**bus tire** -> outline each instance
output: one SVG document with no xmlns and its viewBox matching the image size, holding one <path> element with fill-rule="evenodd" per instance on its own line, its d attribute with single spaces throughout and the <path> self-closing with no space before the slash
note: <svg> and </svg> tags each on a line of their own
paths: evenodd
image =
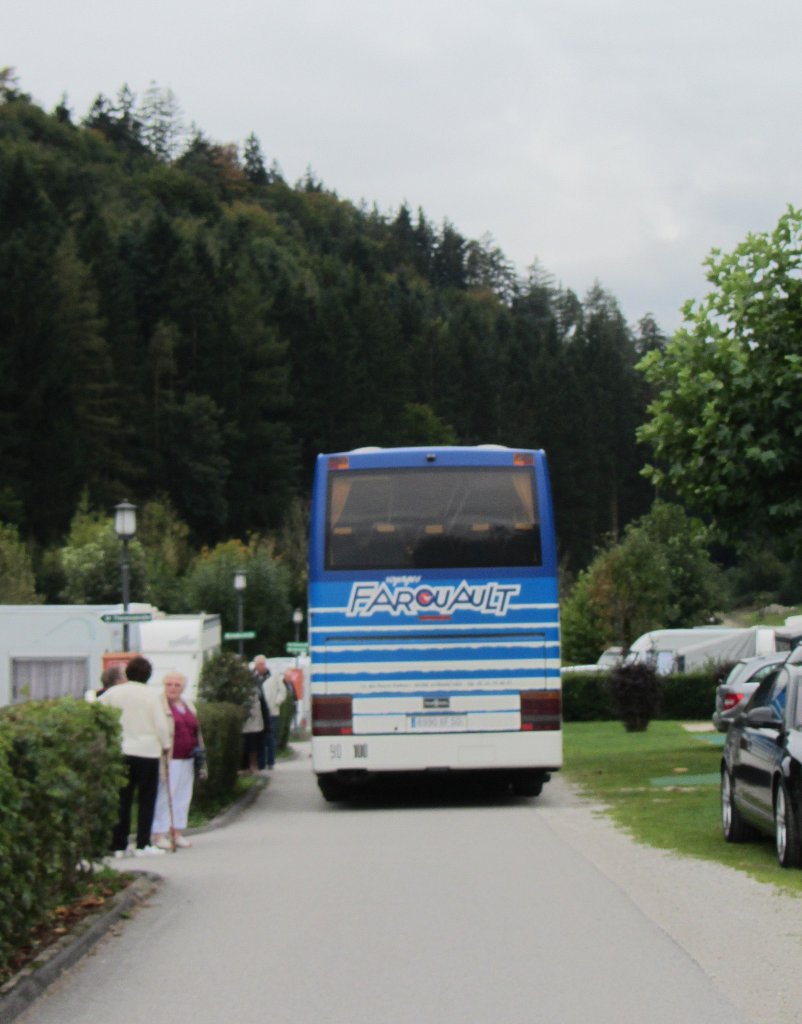
<svg viewBox="0 0 802 1024">
<path fill-rule="evenodd" d="M 513 778 L 512 783 L 512 790 L 515 795 L 525 797 L 536 797 L 541 794 L 544 782 L 542 774 L 538 772 L 533 772 L 529 773 L 523 773 Z"/>
<path fill-rule="evenodd" d="M 332 775 L 319 775 L 317 781 L 319 789 L 324 798 L 328 802 L 337 802 L 347 799 L 350 794 L 350 789 L 346 783 Z"/>
</svg>

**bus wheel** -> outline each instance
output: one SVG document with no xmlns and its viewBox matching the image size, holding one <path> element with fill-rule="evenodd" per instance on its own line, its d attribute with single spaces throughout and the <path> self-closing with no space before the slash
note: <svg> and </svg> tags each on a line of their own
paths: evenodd
<svg viewBox="0 0 802 1024">
<path fill-rule="evenodd" d="M 525 797 L 536 797 L 541 794 L 544 782 L 542 775 L 536 772 L 530 773 L 523 773 L 514 777 L 512 781 L 512 790 L 515 795 Z"/>
<path fill-rule="evenodd" d="M 347 799 L 350 794 L 350 787 L 341 780 L 331 775 L 320 775 L 317 780 L 320 791 L 324 798 L 328 802 L 335 802 Z"/>
</svg>

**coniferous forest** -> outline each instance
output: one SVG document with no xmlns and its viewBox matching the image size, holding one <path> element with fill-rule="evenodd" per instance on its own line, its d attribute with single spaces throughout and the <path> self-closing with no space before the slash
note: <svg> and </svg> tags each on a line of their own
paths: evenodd
<svg viewBox="0 0 802 1024">
<path fill-rule="evenodd" d="M 448 221 L 437 225 L 404 203 L 388 213 L 341 197 L 310 173 L 291 184 L 253 134 L 239 146 L 213 142 L 198 129 L 181 134 L 174 97 L 153 87 L 141 101 L 124 87 L 113 101 L 100 96 L 81 118 L 62 105 L 46 113 L 6 79 L 0 91 L 0 519 L 40 548 L 60 543 L 82 498 L 107 511 L 118 502 L 168 498 L 198 545 L 277 530 L 293 499 L 306 499 L 316 453 L 366 445 L 489 443 L 544 447 L 549 454 L 562 557 L 573 571 L 587 564 L 597 544 L 649 509 L 653 493 L 639 473 L 645 458 L 634 438 L 649 399 L 635 362 L 664 339 L 650 316 L 628 326 L 613 296 L 597 285 L 582 299 L 535 265 L 522 277 L 492 241 L 467 239 Z"/>
</svg>

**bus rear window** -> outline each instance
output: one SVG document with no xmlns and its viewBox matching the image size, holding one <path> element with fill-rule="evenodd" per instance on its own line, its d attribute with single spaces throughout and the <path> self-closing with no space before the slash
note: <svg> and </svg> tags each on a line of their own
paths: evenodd
<svg viewBox="0 0 802 1024">
<path fill-rule="evenodd" d="M 352 470 L 330 473 L 328 481 L 326 533 L 326 568 L 332 570 L 388 569 L 397 570 L 535 566 L 541 563 L 540 530 L 532 467 L 481 467 L 437 467 Z"/>
</svg>

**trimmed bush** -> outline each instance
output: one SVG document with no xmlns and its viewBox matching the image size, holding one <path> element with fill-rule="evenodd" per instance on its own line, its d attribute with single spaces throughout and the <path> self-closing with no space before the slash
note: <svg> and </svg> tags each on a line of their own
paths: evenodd
<svg viewBox="0 0 802 1024">
<path fill-rule="evenodd" d="M 708 669 L 692 672 L 674 674 L 663 678 L 660 717 L 671 720 L 707 720 L 711 718 L 715 705 L 716 673 Z"/>
<path fill-rule="evenodd" d="M 123 780 L 118 712 L 100 705 L 69 699 L 30 702 L 0 710 L 0 964 L 4 963 L 13 950 L 25 943 L 32 929 L 44 921 L 53 907 L 75 895 L 82 867 L 107 854 L 112 829 L 117 817 L 119 790 Z"/>
<path fill-rule="evenodd" d="M 231 703 L 203 701 L 198 704 L 198 716 L 207 753 L 208 780 L 196 783 L 193 800 L 196 805 L 213 804 L 232 795 L 235 789 L 242 756 L 242 728 L 245 714 L 243 708 Z"/>
<path fill-rule="evenodd" d="M 234 704 L 246 709 L 250 707 L 254 686 L 254 678 L 247 664 L 232 652 L 221 651 L 214 654 L 204 664 L 199 677 L 198 696 L 200 701 Z"/>
<path fill-rule="evenodd" d="M 651 719 L 655 716 L 660 703 L 662 684 L 661 680 L 653 666 L 641 663 L 616 666 L 609 674 L 606 685 L 612 707 L 616 715 L 622 722 L 627 731 L 633 732 L 646 730 Z"/>
<path fill-rule="evenodd" d="M 668 720 L 708 720 L 712 715 L 715 705 L 715 692 L 719 673 L 711 669 L 689 673 L 680 673 L 667 676 L 659 676 L 660 696 L 659 707 L 653 718 Z M 621 717 L 614 709 L 609 690 L 609 672 L 586 673 L 572 672 L 562 676 L 563 706 L 563 717 L 565 721 L 590 721 L 613 720 Z"/>
<path fill-rule="evenodd" d="M 616 718 L 611 706 L 606 686 L 609 672 L 570 672 L 562 675 L 562 703 L 563 717 L 565 721 L 587 721 L 608 720 Z"/>
</svg>

